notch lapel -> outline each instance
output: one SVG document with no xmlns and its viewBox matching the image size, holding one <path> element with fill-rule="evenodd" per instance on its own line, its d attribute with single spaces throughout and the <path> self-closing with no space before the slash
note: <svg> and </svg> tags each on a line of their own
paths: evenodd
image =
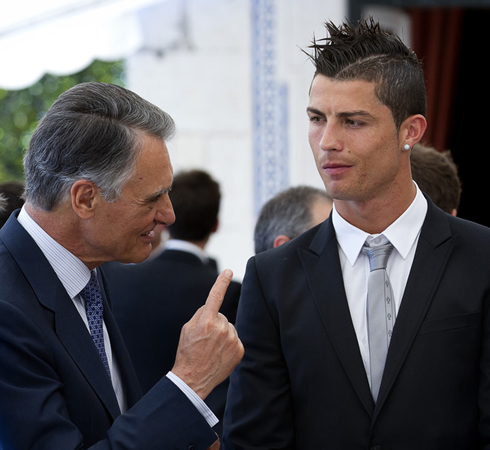
<svg viewBox="0 0 490 450">
<path fill-rule="evenodd" d="M 428 199 L 429 207 L 425 221 L 423 226 L 412 266 L 395 325 L 388 353 L 375 414 L 380 410 L 408 354 L 428 310 L 442 277 L 456 240 L 451 233 L 446 214 L 437 208 Z"/>
<path fill-rule="evenodd" d="M 97 352 L 92 339 L 87 329 L 73 303 L 61 285 L 57 298 L 57 308 L 55 312 L 55 326 L 56 332 L 61 342 L 79 368 L 82 373 L 99 397 L 101 401 L 106 407 L 114 419 L 121 414 L 111 382 L 104 367 L 101 359 Z M 104 308 L 108 304 L 104 301 Z"/>
<path fill-rule="evenodd" d="M 120 370 L 120 374 L 126 397 L 128 408 L 132 407 L 141 398 L 142 394 L 139 382 L 128 352 L 121 334 L 112 313 L 110 299 L 106 292 L 108 292 L 106 280 L 102 270 L 99 271 L 99 283 L 101 287 L 101 291 L 104 304 L 104 321 L 111 340 L 112 351 L 115 357 Z"/>
<path fill-rule="evenodd" d="M 331 218 L 329 218 L 320 227 L 308 251 L 300 249 L 299 256 L 304 266 L 306 277 L 309 283 L 317 309 L 324 325 L 325 330 L 334 347 L 337 354 L 348 377 L 367 412 L 372 415 L 374 408 L 374 402 L 371 394 L 350 313 L 344 287 L 337 244 Z"/>
<path fill-rule="evenodd" d="M 15 218 L 11 217 L 4 235 L 9 237 L 4 239 L 4 243 L 19 266 L 40 303 L 54 313 L 54 331 L 73 360 L 106 407 L 113 418 L 121 414 L 112 385 L 87 329 L 76 308 L 54 271 L 42 252 L 30 236 Z"/>
</svg>

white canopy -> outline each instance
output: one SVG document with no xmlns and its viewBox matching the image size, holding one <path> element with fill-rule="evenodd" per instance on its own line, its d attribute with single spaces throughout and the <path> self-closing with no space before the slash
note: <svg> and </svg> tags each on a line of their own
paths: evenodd
<svg viewBox="0 0 490 450">
<path fill-rule="evenodd" d="M 124 58 L 139 49 L 143 43 L 143 35 L 138 14 L 142 9 L 165 0 L 12 0 L 4 2 L 0 10 L 0 89 L 19 89 L 32 85 L 46 73 L 64 75 L 80 71 L 96 59 L 109 61 Z"/>
</svg>

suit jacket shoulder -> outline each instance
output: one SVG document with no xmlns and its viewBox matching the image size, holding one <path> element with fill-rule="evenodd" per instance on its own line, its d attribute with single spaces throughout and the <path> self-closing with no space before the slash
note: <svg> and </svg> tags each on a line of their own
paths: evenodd
<svg viewBox="0 0 490 450">
<path fill-rule="evenodd" d="M 490 409 L 485 401 L 490 392 L 490 229 L 446 214 L 429 202 L 429 208 L 422 228 L 410 274 L 395 324 L 377 403 L 373 401 L 345 293 L 337 243 L 331 219 L 278 248 L 252 257 L 247 264 L 237 318 L 237 330 L 245 348 L 245 357 L 231 376 L 225 419 L 224 445 L 227 449 L 302 448 L 323 448 L 326 442 L 333 448 L 369 448 L 378 443 L 384 448 L 437 450 L 466 448 L 479 449 L 490 445 Z"/>
<path fill-rule="evenodd" d="M 167 379 L 161 380 L 158 391 L 139 400 L 139 389 L 131 364 L 107 303 L 104 317 L 111 339 L 111 343 L 121 370 L 122 379 L 132 410 L 132 415 L 121 414 L 110 381 L 104 371 L 90 336 L 74 305 L 42 253 L 14 216 L 0 229 L 0 361 L 0 420 L 1 426 L 0 447 L 28 450 L 33 448 L 48 449 L 71 449 L 88 448 L 109 449 L 179 447 L 193 441 L 198 448 L 206 449 L 216 438 L 203 418 L 180 390 Z"/>
</svg>

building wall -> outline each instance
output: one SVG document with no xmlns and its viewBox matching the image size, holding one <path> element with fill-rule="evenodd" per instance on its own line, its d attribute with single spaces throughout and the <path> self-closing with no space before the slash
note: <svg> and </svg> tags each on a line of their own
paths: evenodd
<svg viewBox="0 0 490 450">
<path fill-rule="evenodd" d="M 207 170 L 221 185 L 223 196 L 219 230 L 212 238 L 208 247 L 209 253 L 218 259 L 220 268 L 230 267 L 234 272 L 236 279 L 241 280 L 245 271 L 246 262 L 253 253 L 253 231 L 256 218 L 262 204 L 278 191 L 293 185 L 306 184 L 321 187 L 321 180 L 316 171 L 307 140 L 307 118 L 305 112 L 313 69 L 302 49 L 306 49 L 314 36 L 320 38 L 325 36 L 323 23 L 328 19 L 339 23 L 346 15 L 346 0 L 168 0 L 161 4 L 142 11 L 141 16 L 145 38 L 145 47 L 128 60 L 127 73 L 128 87 L 171 114 L 177 124 L 177 134 L 168 147 L 175 171 L 196 168 Z"/>
</svg>

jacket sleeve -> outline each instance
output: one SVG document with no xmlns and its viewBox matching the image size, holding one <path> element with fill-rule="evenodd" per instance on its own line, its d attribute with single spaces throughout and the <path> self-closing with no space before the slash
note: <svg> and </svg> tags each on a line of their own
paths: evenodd
<svg viewBox="0 0 490 450">
<path fill-rule="evenodd" d="M 0 448 L 20 450 L 48 450 L 59 449 L 72 450 L 89 448 L 95 450 L 164 449 L 207 449 L 216 439 L 216 435 L 201 415 L 179 389 L 165 377 L 146 395 L 126 413 L 117 417 L 108 430 L 105 438 L 91 445 L 85 442 L 81 432 L 70 418 L 64 393 L 64 383 L 57 370 L 60 356 L 59 349 L 53 350 L 42 330 L 34 320 L 18 308 L 7 302 L 0 300 Z M 87 409 L 86 414 L 90 417 L 91 411 Z"/>
</svg>

